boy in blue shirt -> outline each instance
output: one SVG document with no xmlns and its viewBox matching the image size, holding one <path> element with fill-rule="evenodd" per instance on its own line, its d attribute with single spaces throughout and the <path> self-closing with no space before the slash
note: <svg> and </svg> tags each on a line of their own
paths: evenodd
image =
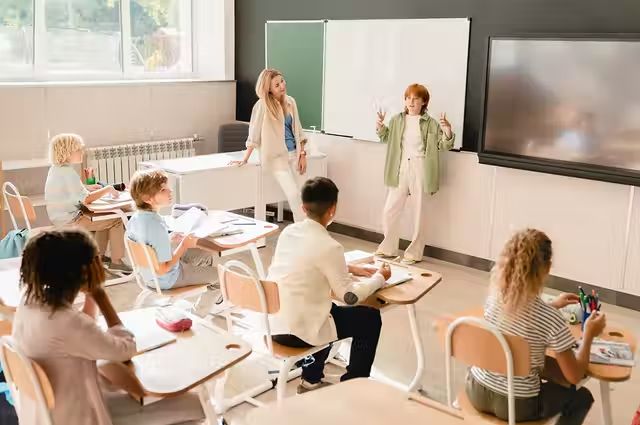
<svg viewBox="0 0 640 425">
<path fill-rule="evenodd" d="M 157 212 L 160 208 L 170 205 L 172 201 L 172 192 L 168 184 L 168 177 L 163 171 L 151 169 L 136 172 L 132 178 L 130 188 L 131 195 L 137 206 L 137 211 L 131 218 L 128 225 L 127 235 L 131 240 L 148 245 L 154 249 L 159 263 L 158 279 L 160 288 L 164 290 L 179 287 L 205 283 L 212 283 L 216 281 L 216 268 L 209 266 L 198 266 L 187 263 L 182 258 L 187 251 L 196 247 L 198 239 L 192 235 L 184 235 L 175 233 L 170 236 L 168 228 L 164 220 Z M 154 286 L 150 270 L 142 268 L 141 272 L 143 279 L 147 285 Z M 172 249 L 172 242 L 178 244 L 176 250 Z"/>
</svg>

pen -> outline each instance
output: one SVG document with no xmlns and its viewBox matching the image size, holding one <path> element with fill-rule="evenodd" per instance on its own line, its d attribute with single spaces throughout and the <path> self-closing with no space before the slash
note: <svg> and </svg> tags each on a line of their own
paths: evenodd
<svg viewBox="0 0 640 425">
<path fill-rule="evenodd" d="M 586 295 L 582 287 L 583 286 L 579 286 L 579 296 L 582 308 L 586 311 L 587 308 Z"/>
<path fill-rule="evenodd" d="M 254 222 L 243 222 L 239 223 L 232 223 L 235 225 L 256 225 L 256 223 Z"/>
</svg>

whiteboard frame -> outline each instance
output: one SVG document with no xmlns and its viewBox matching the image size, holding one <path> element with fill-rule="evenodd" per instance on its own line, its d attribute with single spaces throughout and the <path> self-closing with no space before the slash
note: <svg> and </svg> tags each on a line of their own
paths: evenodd
<svg viewBox="0 0 640 425">
<path fill-rule="evenodd" d="M 279 23 L 279 24 L 294 23 L 323 23 L 323 61 L 322 80 L 321 103 L 321 121 L 320 128 L 308 129 L 302 129 L 316 133 L 323 133 L 324 129 L 325 101 L 324 97 L 325 93 L 325 81 L 326 59 L 326 41 L 327 27 L 328 19 L 320 19 L 318 20 L 269 20 L 265 21 L 264 33 L 265 53 L 265 68 L 268 68 L 268 24 Z"/>
<path fill-rule="evenodd" d="M 472 18 L 468 16 L 464 17 L 437 17 L 431 18 L 427 17 L 415 18 L 403 18 L 381 19 L 377 18 L 371 19 L 364 18 L 358 19 L 329 19 L 325 20 L 324 64 L 323 75 L 323 95 L 322 116 L 323 126 L 322 133 L 328 135 L 366 142 L 376 143 L 380 143 L 379 141 L 359 138 L 349 135 L 326 132 L 324 127 L 325 123 L 324 115 L 325 107 L 324 101 L 325 99 L 324 93 L 325 89 L 326 67 L 326 48 L 327 26 L 329 22 L 342 22 L 346 21 L 353 22 L 393 22 L 397 23 L 400 22 L 424 20 L 437 20 L 466 19 L 469 26 L 468 30 L 467 51 L 467 61 L 465 73 L 464 106 L 462 116 L 462 128 L 464 128 L 466 117 L 467 86 L 469 75 L 469 55 L 471 47 L 471 26 Z M 463 146 L 464 140 L 461 140 L 459 148 L 454 148 L 450 151 L 458 152 L 463 151 Z M 477 152 L 475 149 L 471 152 Z"/>
</svg>

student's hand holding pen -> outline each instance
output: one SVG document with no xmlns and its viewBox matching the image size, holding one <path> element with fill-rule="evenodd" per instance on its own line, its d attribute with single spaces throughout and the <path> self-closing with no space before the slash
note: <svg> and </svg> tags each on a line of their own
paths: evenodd
<svg viewBox="0 0 640 425">
<path fill-rule="evenodd" d="M 384 277 L 385 281 L 389 279 L 391 276 L 391 269 L 389 264 L 385 262 L 379 267 L 378 272 L 379 273 Z"/>
</svg>

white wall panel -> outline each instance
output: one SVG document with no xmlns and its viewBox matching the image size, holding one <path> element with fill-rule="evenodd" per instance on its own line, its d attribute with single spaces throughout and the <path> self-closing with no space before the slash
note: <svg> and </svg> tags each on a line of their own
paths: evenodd
<svg viewBox="0 0 640 425">
<path fill-rule="evenodd" d="M 46 156 L 46 141 L 47 135 L 45 123 L 45 89 L 37 87 L 26 88 L 5 86 L 0 88 L 0 159 L 21 159 Z"/>
<path fill-rule="evenodd" d="M 496 258 L 505 242 L 514 231 L 527 227 L 534 227 L 546 232 L 553 241 L 554 255 L 553 274 L 563 277 L 610 288 L 621 288 L 628 198 L 628 186 L 497 167 L 496 186 L 491 258 Z"/>
</svg>

